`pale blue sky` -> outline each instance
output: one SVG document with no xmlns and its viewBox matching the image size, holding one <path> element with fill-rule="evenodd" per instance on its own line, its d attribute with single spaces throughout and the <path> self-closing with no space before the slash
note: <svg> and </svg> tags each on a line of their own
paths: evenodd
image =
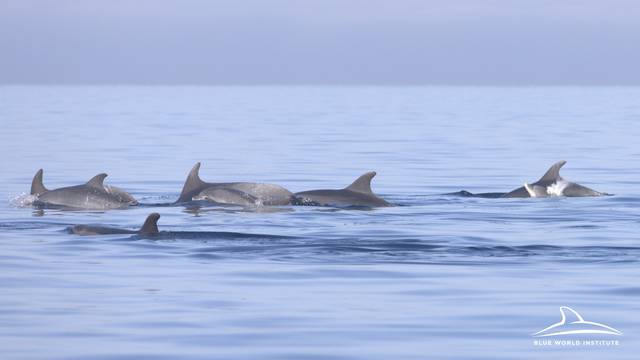
<svg viewBox="0 0 640 360">
<path fill-rule="evenodd" d="M 623 85 L 640 84 L 640 0 L 590 0 L 576 1 L 516 0 L 458 0 L 442 1 L 420 0 L 244 0 L 222 1 L 188 0 L 81 0 L 0 0 L 0 83 L 123 83 L 146 84 L 311 84 L 471 84 L 494 85 L 570 84 Z"/>
</svg>

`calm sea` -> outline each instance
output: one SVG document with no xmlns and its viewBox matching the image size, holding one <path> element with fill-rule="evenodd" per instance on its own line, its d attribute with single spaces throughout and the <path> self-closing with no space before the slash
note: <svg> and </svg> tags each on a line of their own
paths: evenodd
<svg viewBox="0 0 640 360">
<path fill-rule="evenodd" d="M 4 87 L 0 87 L 0 349 L 2 359 L 313 359 L 638 359 L 640 344 L 640 88 L 531 87 L 515 88 L 463 87 Z M 188 171 L 196 161 L 202 162 L 201 177 L 208 182 L 253 181 L 279 183 L 293 191 L 344 187 L 362 173 L 375 169 L 374 191 L 398 207 L 368 210 L 297 207 L 258 208 L 162 206 L 176 200 Z M 81 184 L 99 172 L 109 173 L 106 183 L 128 189 L 143 205 L 110 212 L 37 210 L 23 204 L 34 173 L 44 167 L 44 183 L 50 188 Z M 507 191 L 537 179 L 557 160 L 567 160 L 562 176 L 615 196 L 598 198 L 506 199 L 462 198 L 440 194 L 464 189 L 473 192 Z M 541 345 L 532 334 L 561 320 L 559 307 L 570 306 L 586 319 L 618 329 L 623 335 L 575 335 L 545 338 L 565 341 L 564 345 Z M 171 235 L 156 241 L 127 235 L 80 237 L 64 232 L 69 225 L 93 223 L 135 229 L 153 211 L 161 212 L 160 227 Z M 603 343 L 579 343 L 586 339 Z"/>
</svg>

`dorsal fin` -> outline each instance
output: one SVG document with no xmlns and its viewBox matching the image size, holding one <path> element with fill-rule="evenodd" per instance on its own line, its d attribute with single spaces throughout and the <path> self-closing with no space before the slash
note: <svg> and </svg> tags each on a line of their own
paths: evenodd
<svg viewBox="0 0 640 360">
<path fill-rule="evenodd" d="M 178 203 L 180 202 L 191 201 L 193 196 L 203 188 L 207 184 L 201 180 L 199 176 L 199 171 L 201 164 L 200 162 L 197 162 L 190 171 L 186 180 L 179 198 L 176 202 Z"/>
<path fill-rule="evenodd" d="M 158 228 L 157 223 L 160 217 L 160 213 L 151 213 L 146 219 L 143 225 L 139 231 L 137 232 L 140 234 L 158 234 L 159 232 Z"/>
<path fill-rule="evenodd" d="M 566 161 L 563 160 L 556 163 L 552 166 L 549 169 L 538 181 L 538 182 L 545 181 L 552 181 L 561 180 L 562 178 L 559 173 L 561 167 L 565 165 Z"/>
<path fill-rule="evenodd" d="M 31 190 L 31 195 L 39 195 L 44 193 L 48 191 L 43 184 L 43 169 L 39 169 L 35 175 L 32 181 Z"/>
<path fill-rule="evenodd" d="M 372 194 L 371 183 L 372 178 L 377 174 L 373 170 L 372 172 L 368 172 L 362 175 L 351 184 L 344 189 L 367 194 Z"/>
<path fill-rule="evenodd" d="M 93 187 L 95 188 L 104 190 L 104 183 L 103 185 L 104 180 L 108 175 L 105 173 L 101 173 L 95 176 L 86 183 L 87 186 Z"/>
</svg>

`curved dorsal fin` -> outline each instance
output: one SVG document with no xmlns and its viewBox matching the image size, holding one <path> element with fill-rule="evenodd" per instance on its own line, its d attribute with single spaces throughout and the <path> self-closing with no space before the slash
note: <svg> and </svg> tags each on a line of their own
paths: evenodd
<svg viewBox="0 0 640 360">
<path fill-rule="evenodd" d="M 373 170 L 372 172 L 368 172 L 362 175 L 357 179 L 353 183 L 344 189 L 367 194 L 372 194 L 371 183 L 372 178 L 377 174 Z"/>
<path fill-rule="evenodd" d="M 103 185 L 104 180 L 108 175 L 105 173 L 100 173 L 89 180 L 86 184 L 88 186 L 104 190 L 104 183 Z"/>
<path fill-rule="evenodd" d="M 48 191 L 43 184 L 43 169 L 39 169 L 35 175 L 32 181 L 31 190 L 31 195 L 39 195 L 44 193 Z"/>
<path fill-rule="evenodd" d="M 137 232 L 140 234 L 158 234 L 159 232 L 157 225 L 157 223 L 160 217 L 160 213 L 151 213 L 146 219 L 140 230 Z"/>
<path fill-rule="evenodd" d="M 191 201 L 194 194 L 198 192 L 207 184 L 201 180 L 199 176 L 199 171 L 201 163 L 197 162 L 193 167 L 189 173 L 187 178 L 185 182 L 180 196 L 176 202 L 180 202 Z"/>
<path fill-rule="evenodd" d="M 566 161 L 563 160 L 556 163 L 548 169 L 548 171 L 542 176 L 538 182 L 543 181 L 552 181 L 561 180 L 562 178 L 559 173 L 561 167 L 565 165 Z"/>
</svg>

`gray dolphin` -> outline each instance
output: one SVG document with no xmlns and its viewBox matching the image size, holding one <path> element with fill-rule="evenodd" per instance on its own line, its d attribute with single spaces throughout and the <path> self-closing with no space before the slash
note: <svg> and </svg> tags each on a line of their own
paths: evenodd
<svg viewBox="0 0 640 360">
<path fill-rule="evenodd" d="M 203 200 L 223 204 L 246 205 L 287 205 L 292 203 L 293 195 L 290 191 L 278 185 L 261 183 L 243 182 L 215 183 L 208 183 L 201 180 L 199 176 L 200 162 L 197 162 L 188 175 L 179 198 L 175 203 L 180 203 L 195 200 Z"/>
<path fill-rule="evenodd" d="M 248 193 L 232 188 L 223 188 L 211 187 L 202 191 L 193 197 L 193 200 L 201 200 L 212 201 L 221 204 L 228 204 L 248 206 L 255 205 L 261 200 L 254 196 L 253 196 Z"/>
<path fill-rule="evenodd" d="M 591 189 L 579 184 L 568 181 L 562 178 L 559 173 L 561 167 L 565 165 L 567 161 L 559 161 L 552 166 L 539 180 L 531 184 L 525 183 L 523 186 L 503 195 L 502 197 L 509 198 L 547 197 L 558 196 L 575 197 L 604 196 L 609 194 L 599 192 Z"/>
<path fill-rule="evenodd" d="M 343 189 L 327 190 L 324 189 L 299 192 L 294 194 L 297 200 L 297 204 L 304 205 L 327 206 L 337 206 L 341 207 L 348 206 L 361 206 L 374 207 L 393 206 L 383 199 L 378 197 L 372 192 L 371 185 L 371 181 L 377 172 L 367 172 L 354 181 L 352 184 Z"/>
<path fill-rule="evenodd" d="M 108 174 L 100 173 L 87 182 L 86 184 L 49 190 L 43 185 L 43 170 L 39 169 L 32 181 L 31 192 L 36 198 L 33 204 L 37 206 L 46 207 L 62 207 L 82 209 L 107 209 L 122 208 L 131 205 L 137 205 L 138 203 L 130 194 L 114 186 L 105 186 L 103 183 Z"/>
<path fill-rule="evenodd" d="M 96 235 L 123 234 L 153 235 L 157 235 L 159 231 L 157 226 L 157 222 L 161 215 L 157 213 L 151 213 L 146 219 L 142 227 L 138 231 L 100 226 L 84 225 L 77 225 L 73 226 L 68 229 L 70 233 L 83 236 Z"/>
</svg>

